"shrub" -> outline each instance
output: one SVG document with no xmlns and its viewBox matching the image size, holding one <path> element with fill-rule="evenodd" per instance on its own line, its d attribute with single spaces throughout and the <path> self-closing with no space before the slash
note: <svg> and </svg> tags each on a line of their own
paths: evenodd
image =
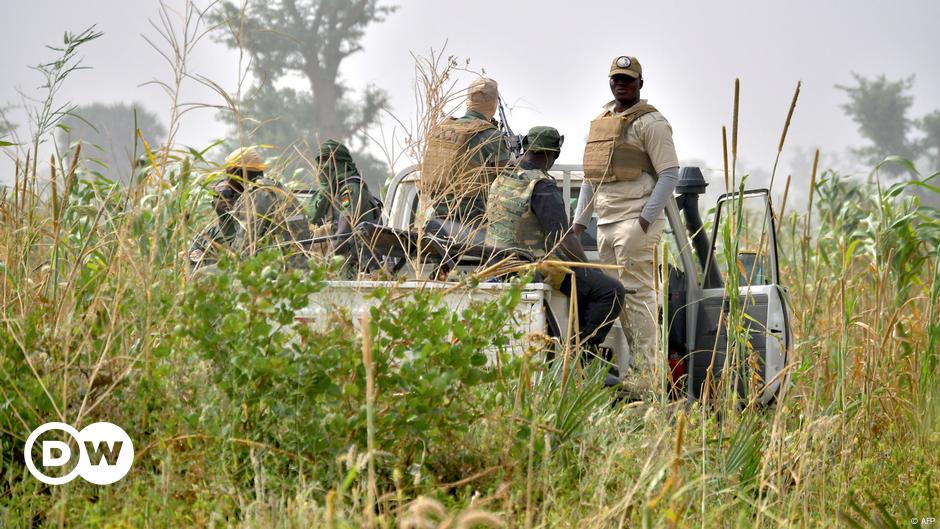
<svg viewBox="0 0 940 529">
<path fill-rule="evenodd" d="M 336 312 L 323 332 L 295 319 L 295 312 L 307 304 L 309 296 L 325 287 L 326 270 L 317 267 L 309 272 L 280 272 L 269 253 L 236 266 L 224 260 L 219 271 L 194 282 L 185 294 L 184 312 L 190 316 L 176 329 L 178 356 L 192 355 L 209 363 L 212 380 L 228 399 L 218 435 L 240 437 L 290 453 L 311 464 L 315 479 L 338 479 L 331 462 L 354 446 L 363 451 L 366 444 L 366 386 L 360 335 L 348 312 Z M 502 330 L 519 300 L 523 282 L 519 281 L 503 296 L 491 302 L 475 303 L 459 313 L 445 306 L 439 289 L 425 289 L 403 297 L 394 289 L 378 289 L 370 294 L 375 304 L 371 309 L 370 330 L 373 336 L 376 385 L 376 449 L 394 457 L 401 467 L 419 463 L 428 452 L 447 451 L 482 412 L 479 401 L 485 393 L 471 390 L 494 382 L 498 372 L 514 369 L 505 350 L 511 338 Z M 502 359 L 500 370 L 488 368 L 484 350 L 495 351 Z"/>
</svg>

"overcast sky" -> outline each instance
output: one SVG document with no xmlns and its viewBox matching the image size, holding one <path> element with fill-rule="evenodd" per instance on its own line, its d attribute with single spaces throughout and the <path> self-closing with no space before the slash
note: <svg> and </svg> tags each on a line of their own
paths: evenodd
<svg viewBox="0 0 940 529">
<path fill-rule="evenodd" d="M 916 74 L 912 118 L 940 108 L 940 1 L 790 1 L 786 2 L 698 1 L 626 2 L 622 0 L 587 1 L 479 0 L 473 3 L 435 0 L 400 0 L 400 8 L 383 23 L 368 27 L 363 50 L 343 63 L 342 78 L 354 90 L 372 83 L 389 92 L 393 113 L 406 119 L 414 113 L 412 54 L 447 45 L 448 54 L 470 59 L 470 68 L 483 69 L 499 82 L 504 98 L 513 105 L 510 123 L 520 133 L 535 125 L 554 125 L 567 136 L 560 162 L 578 164 L 590 121 L 610 98 L 606 75 L 611 59 L 620 54 L 636 55 L 644 66 L 645 86 L 642 94 L 671 121 L 680 160 L 700 160 L 713 170 L 722 166 L 721 127 L 731 123 L 734 78 L 741 78 L 740 160 L 745 167 L 769 171 L 796 81 L 803 80 L 803 89 L 787 142 L 783 171 L 806 171 L 793 155 L 819 146 L 825 154 L 840 155 L 863 141 L 840 107 L 847 97 L 833 85 L 852 83 L 852 70 L 868 77 L 884 73 L 892 80 Z M 94 23 L 105 35 L 81 50 L 90 69 L 71 78 L 59 97 L 78 103 L 138 101 L 167 120 L 169 101 L 156 86 L 140 86 L 152 79 L 170 80 L 170 69 L 142 38 L 160 39 L 147 20 L 156 20 L 160 3 L 150 0 L 5 0 L 0 60 L 0 103 L 22 103 L 16 88 L 34 96 L 42 79 L 28 67 L 55 57 L 44 45 L 61 43 L 63 31 L 78 31 Z M 238 68 L 237 54 L 206 38 L 191 57 L 190 69 L 234 91 Z M 177 142 L 201 147 L 226 133 L 212 110 L 198 110 L 184 116 Z M 183 101 L 219 104 L 219 97 L 191 82 L 184 88 Z M 183 0 L 165 0 L 167 4 L 182 12 Z M 385 134 L 389 136 L 394 122 L 386 120 Z"/>
</svg>

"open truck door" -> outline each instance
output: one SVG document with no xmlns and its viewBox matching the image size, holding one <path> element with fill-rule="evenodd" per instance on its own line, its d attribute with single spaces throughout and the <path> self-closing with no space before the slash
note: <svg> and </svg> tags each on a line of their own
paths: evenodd
<svg viewBox="0 0 940 529">
<path fill-rule="evenodd" d="M 780 284 L 776 229 L 769 190 L 763 189 L 722 195 L 717 201 L 710 248 L 705 269 L 717 272 L 703 274 L 701 290 L 690 311 L 695 318 L 694 335 L 688 362 L 688 380 L 690 397 L 697 399 L 720 397 L 716 392 L 721 391 L 724 395 L 733 386 L 742 398 L 755 397 L 763 404 L 770 404 L 776 400 L 789 375 L 786 368 L 793 344 L 790 313 L 787 301 L 787 289 Z M 729 343 L 728 331 L 730 318 L 738 324 Z"/>
</svg>

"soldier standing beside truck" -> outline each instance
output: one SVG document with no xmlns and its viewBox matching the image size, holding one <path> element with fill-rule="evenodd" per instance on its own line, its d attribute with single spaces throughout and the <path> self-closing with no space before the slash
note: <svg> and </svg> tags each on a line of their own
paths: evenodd
<svg viewBox="0 0 940 529">
<path fill-rule="evenodd" d="M 494 120 L 499 104 L 498 86 L 495 80 L 481 77 L 470 84 L 466 103 L 467 110 L 465 116 L 458 118 L 447 118 L 429 133 L 426 152 L 421 165 L 421 190 L 428 204 L 434 206 L 436 216 L 464 223 L 472 223 L 481 220 L 486 208 L 486 195 L 500 168 L 508 164 L 510 159 L 510 151 Z"/>
<path fill-rule="evenodd" d="M 592 121 L 583 161 L 586 183 L 582 186 L 575 218 L 575 232 L 580 234 L 588 224 L 595 209 L 598 217 L 598 246 L 602 262 L 620 265 L 619 278 L 628 291 L 622 320 L 634 365 L 640 375 L 635 382 L 640 390 L 654 389 L 652 376 L 666 361 L 657 354 L 659 307 L 655 289 L 654 255 L 666 223 L 663 211 L 677 184 L 679 165 L 669 123 L 653 106 L 639 98 L 644 83 L 641 64 L 634 56 L 620 56 L 614 59 L 609 70 L 609 84 L 614 100 L 605 105 L 602 113 Z"/>
<path fill-rule="evenodd" d="M 517 167 L 504 169 L 491 186 L 486 212 L 487 229 L 485 243 L 500 248 L 519 248 L 527 250 L 540 259 L 552 254 L 566 261 L 587 262 L 587 258 L 579 241 L 569 229 L 566 209 L 561 192 L 553 178 L 547 172 L 558 157 L 564 139 L 555 128 L 548 127 L 533 127 L 523 140 L 525 152 Z M 554 271 L 546 274 L 545 282 L 568 296 L 575 295 L 577 299 L 580 341 L 598 354 L 598 348 L 605 338 L 614 320 L 622 310 L 625 291 L 620 282 L 597 269 L 575 266 L 573 275 Z M 614 366 L 604 385 L 619 385 L 619 377 Z"/>
</svg>

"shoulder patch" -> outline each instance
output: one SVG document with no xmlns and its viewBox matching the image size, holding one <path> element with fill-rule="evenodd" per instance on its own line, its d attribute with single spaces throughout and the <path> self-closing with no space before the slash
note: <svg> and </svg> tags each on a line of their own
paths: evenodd
<svg viewBox="0 0 940 529">
<path fill-rule="evenodd" d="M 340 206 L 343 208 L 349 208 L 351 204 L 351 192 L 347 186 L 341 193 L 340 200 Z"/>
</svg>

